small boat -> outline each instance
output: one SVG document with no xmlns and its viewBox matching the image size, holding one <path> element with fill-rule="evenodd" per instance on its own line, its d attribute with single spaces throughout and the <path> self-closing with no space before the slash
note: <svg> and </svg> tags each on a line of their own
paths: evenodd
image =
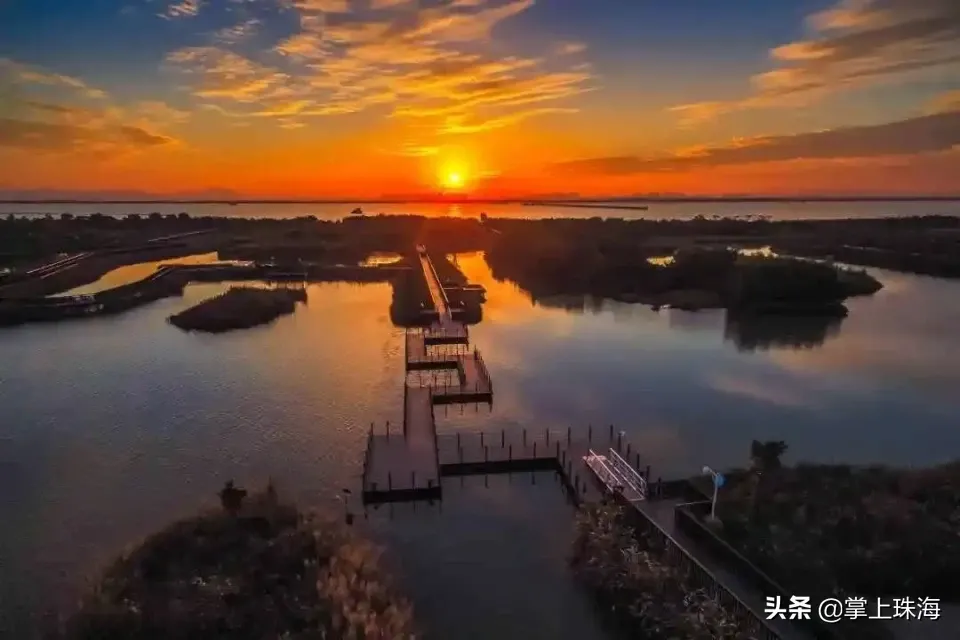
<svg viewBox="0 0 960 640">
<path fill-rule="evenodd" d="M 362 208 L 358 207 L 357 207 L 351 211 L 351 215 L 360 216 L 364 215 Z"/>
</svg>

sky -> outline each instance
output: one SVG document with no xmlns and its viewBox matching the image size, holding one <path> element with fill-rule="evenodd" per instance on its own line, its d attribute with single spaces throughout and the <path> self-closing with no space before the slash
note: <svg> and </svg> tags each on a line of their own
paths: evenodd
<svg viewBox="0 0 960 640">
<path fill-rule="evenodd" d="M 634 194 L 865 195 L 960 195 L 960 2 L 951 0 L 320 0 L 0 0 L 0 191 L 16 192 L 140 193 L 174 197 L 227 194 L 255 198 L 384 197 L 415 194 L 502 198 L 542 195 L 622 196 Z"/>
</svg>

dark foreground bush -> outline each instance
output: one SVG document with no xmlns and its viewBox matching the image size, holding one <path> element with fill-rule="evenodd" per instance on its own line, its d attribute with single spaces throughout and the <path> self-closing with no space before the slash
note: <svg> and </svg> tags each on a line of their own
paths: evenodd
<svg viewBox="0 0 960 640">
<path fill-rule="evenodd" d="M 735 617 L 700 589 L 693 588 L 679 571 L 664 561 L 665 549 L 654 538 L 635 531 L 625 523 L 621 508 L 615 505 L 599 505 L 585 509 L 578 515 L 572 564 L 577 575 L 596 595 L 598 600 L 620 625 L 629 630 L 631 636 L 655 640 L 679 639 L 690 640 L 731 640 L 749 637 L 747 631 Z"/>
<path fill-rule="evenodd" d="M 272 491 L 252 498 L 236 512 L 212 512 L 177 523 L 147 539 L 141 546 L 111 566 L 59 636 L 69 640 L 252 639 L 388 639 L 413 638 L 411 607 L 395 597 L 380 570 L 377 551 L 343 525 L 298 512 L 296 508 L 278 503 Z"/>
</svg>

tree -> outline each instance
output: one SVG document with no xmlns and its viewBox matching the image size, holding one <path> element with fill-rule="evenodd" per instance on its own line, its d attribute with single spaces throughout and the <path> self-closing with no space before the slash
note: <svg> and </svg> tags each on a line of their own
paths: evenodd
<svg viewBox="0 0 960 640">
<path fill-rule="evenodd" d="M 764 441 L 752 440 L 750 454 L 751 462 L 751 468 L 754 478 L 754 487 L 752 500 L 754 517 L 759 513 L 760 498 L 765 479 L 773 472 L 782 467 L 781 456 L 786 452 L 788 445 L 783 441 Z"/>
<path fill-rule="evenodd" d="M 219 493 L 222 507 L 231 514 L 236 514 L 240 509 L 247 493 L 246 490 L 240 489 L 235 487 L 233 481 L 229 480 L 224 487 Z"/>
</svg>

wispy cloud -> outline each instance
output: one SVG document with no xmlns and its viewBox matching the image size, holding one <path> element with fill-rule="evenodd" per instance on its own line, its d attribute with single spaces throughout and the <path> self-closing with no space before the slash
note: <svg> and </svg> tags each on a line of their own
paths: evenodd
<svg viewBox="0 0 960 640">
<path fill-rule="evenodd" d="M 860 158 L 871 158 L 945 152 L 960 144 L 960 109 L 948 112 L 923 116 L 879 125 L 841 128 L 793 135 L 761 137 L 737 140 L 725 146 L 699 147 L 696 152 L 649 158 L 624 156 L 584 159 L 560 164 L 556 167 L 568 171 L 615 175 L 622 175 L 648 172 L 677 171 L 699 168 L 794 160 Z"/>
<path fill-rule="evenodd" d="M 133 152 L 173 144 L 176 139 L 159 131 L 186 120 L 187 114 L 158 101 L 143 102 L 126 107 L 115 105 L 107 93 L 76 78 L 3 58 L 0 62 L 0 82 L 16 89 L 7 100 L 10 113 L 0 120 L 0 147 L 32 151 L 73 152 L 105 157 L 118 157 Z M 49 97 L 49 89 L 55 90 L 56 98 Z"/>
<path fill-rule="evenodd" d="M 695 124 L 728 112 L 745 109 L 798 106 L 837 90 L 859 87 L 878 82 L 905 82 L 933 72 L 960 75 L 960 4 L 954 0 L 842 0 L 833 7 L 810 16 L 807 21 L 810 34 L 807 38 L 776 47 L 769 52 L 774 68 L 752 77 L 753 92 L 742 99 L 722 102 L 705 102 L 678 106 L 673 109 L 685 124 Z"/>
<path fill-rule="evenodd" d="M 197 16 L 202 5 L 202 0 L 175 0 L 167 5 L 164 10 L 159 16 L 168 19 L 187 18 Z"/>
<path fill-rule="evenodd" d="M 0 81 L 6 84 L 19 85 L 30 84 L 64 88 L 78 92 L 87 98 L 97 100 L 106 98 L 106 93 L 100 89 L 92 87 L 82 80 L 74 77 L 60 74 L 12 60 L 8 58 L 0 58 Z"/>
<path fill-rule="evenodd" d="M 239 43 L 255 34 L 258 28 L 262 23 L 261 19 L 255 18 L 248 18 L 234 25 L 220 29 L 214 35 L 214 40 L 219 43 L 227 45 L 233 45 Z"/>
<path fill-rule="evenodd" d="M 931 101 L 927 108 L 927 113 L 944 113 L 956 111 L 960 111 L 960 90 L 953 90 L 955 91 L 946 92 L 938 96 Z"/>
<path fill-rule="evenodd" d="M 559 55 L 574 55 L 586 51 L 588 45 L 578 42 L 566 42 L 558 45 L 556 51 Z"/>
<path fill-rule="evenodd" d="M 399 1 L 371 3 L 367 12 L 339 0 L 283 0 L 299 17 L 300 29 L 267 51 L 242 53 L 224 46 L 193 47 L 170 53 L 168 63 L 183 73 L 192 94 L 205 102 L 214 102 L 242 117 L 304 118 L 349 113 L 385 106 L 394 117 L 417 118 L 417 128 L 437 135 L 475 133 L 509 125 L 541 114 L 570 112 L 572 107 L 554 105 L 590 89 L 591 74 L 585 67 L 567 67 L 555 60 L 502 56 L 503 43 L 495 49 L 491 46 L 497 25 L 530 9 L 535 0 L 459 0 L 442 4 Z M 584 50 L 577 44 L 567 43 L 568 53 Z"/>
<path fill-rule="evenodd" d="M 812 408 L 812 403 L 794 390 L 793 388 L 775 384 L 768 380 L 760 380 L 730 375 L 714 375 L 707 380 L 707 386 L 716 391 L 726 394 L 737 396 L 748 400 L 785 407 L 798 408 Z"/>
</svg>

